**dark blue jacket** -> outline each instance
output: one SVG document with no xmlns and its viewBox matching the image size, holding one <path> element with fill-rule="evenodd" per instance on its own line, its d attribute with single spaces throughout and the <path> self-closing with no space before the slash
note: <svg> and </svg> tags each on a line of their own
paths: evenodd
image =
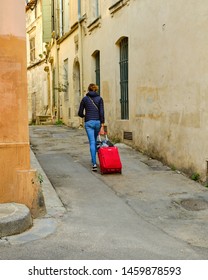
<svg viewBox="0 0 208 280">
<path fill-rule="evenodd" d="M 93 91 L 89 91 L 86 95 L 81 101 L 78 113 L 79 117 L 84 118 L 85 118 L 85 122 L 89 121 L 90 120 L 100 120 L 102 124 L 103 123 L 105 122 L 104 111 L 104 105 L 102 97 L 100 97 L 97 93 Z M 95 104 L 93 104 L 94 101 Z M 97 109 L 96 107 L 97 105 Z"/>
</svg>

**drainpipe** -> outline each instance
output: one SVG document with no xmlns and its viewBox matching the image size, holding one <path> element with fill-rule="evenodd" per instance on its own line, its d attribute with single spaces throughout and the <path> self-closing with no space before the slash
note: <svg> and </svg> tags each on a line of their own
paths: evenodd
<svg viewBox="0 0 208 280">
<path fill-rule="evenodd" d="M 55 80 L 54 83 L 58 88 L 59 82 L 59 45 L 57 44 L 57 40 L 55 39 L 55 69 L 56 69 L 55 74 L 55 78 L 54 76 Z M 57 93 L 55 93 L 56 98 L 55 100 L 55 104 L 54 104 L 56 107 L 56 120 L 59 120 L 60 118 L 60 94 L 58 89 L 56 89 Z M 54 112 L 55 114 L 55 111 Z"/>
<path fill-rule="evenodd" d="M 78 0 L 78 30 L 79 46 L 79 53 L 80 69 L 80 84 L 81 98 L 83 95 L 83 83 L 84 85 L 83 80 L 84 80 L 83 73 L 83 51 L 82 34 L 82 25 L 81 21 L 82 23 L 81 8 L 81 0 Z"/>
<path fill-rule="evenodd" d="M 79 53 L 80 71 L 80 101 L 84 94 L 84 82 L 83 65 L 83 49 L 82 32 L 82 25 L 81 6 L 81 0 L 78 0 L 78 31 Z M 80 122 L 79 126 L 81 127 L 84 127 L 84 120 L 80 118 Z"/>
<path fill-rule="evenodd" d="M 60 75 L 59 66 L 59 51 L 60 47 L 57 43 L 57 39 L 55 39 L 55 44 L 56 60 L 57 77 L 56 82 L 57 80 L 57 86 L 59 86 L 59 80 L 60 78 L 59 73 Z M 58 6 L 56 6 L 56 17 L 57 23 L 56 21 L 57 26 L 56 26 L 58 34 L 60 35 L 61 34 L 60 31 L 61 22 L 60 21 L 60 14 L 61 8 L 60 10 L 61 2 L 60 0 L 58 3 Z M 57 91 L 57 116 L 57 120 L 60 120 L 60 93 L 58 89 Z"/>
</svg>

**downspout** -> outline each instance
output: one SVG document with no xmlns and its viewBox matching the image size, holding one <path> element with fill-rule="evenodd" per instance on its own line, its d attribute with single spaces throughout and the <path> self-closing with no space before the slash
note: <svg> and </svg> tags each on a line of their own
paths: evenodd
<svg viewBox="0 0 208 280">
<path fill-rule="evenodd" d="M 56 42 L 56 53 L 57 69 L 57 82 L 58 80 L 57 84 L 59 85 L 59 77 L 60 79 L 59 74 L 59 45 L 57 45 L 57 39 Z M 57 120 L 60 120 L 60 93 L 58 89 L 57 92 Z"/>
<path fill-rule="evenodd" d="M 61 46 L 57 45 L 57 39 L 55 40 L 56 48 L 56 61 L 57 65 L 56 63 L 57 71 L 57 84 L 58 86 L 60 81 L 59 80 L 60 78 L 59 73 L 60 75 L 59 66 L 59 51 L 60 47 Z M 61 0 L 56 7 L 56 20 L 57 20 L 56 24 L 57 24 L 56 28 L 59 35 L 61 34 L 60 31 L 61 26 L 60 17 L 60 6 Z M 60 120 L 60 93 L 58 89 L 57 92 L 57 120 Z"/>
<path fill-rule="evenodd" d="M 79 52 L 80 70 L 80 101 L 84 94 L 84 83 L 83 66 L 83 49 L 82 32 L 82 24 L 81 7 L 81 0 L 78 0 L 78 32 Z M 84 120 L 80 118 L 80 122 L 79 126 L 82 127 L 84 126 Z"/>
<path fill-rule="evenodd" d="M 82 25 L 81 21 L 82 23 L 81 8 L 81 0 L 78 0 L 78 27 L 79 49 L 79 53 L 80 69 L 80 89 L 81 93 L 80 94 L 82 98 L 83 94 L 83 83 L 84 85 L 83 78 L 84 80 L 83 73 L 83 50 L 82 33 Z"/>
</svg>

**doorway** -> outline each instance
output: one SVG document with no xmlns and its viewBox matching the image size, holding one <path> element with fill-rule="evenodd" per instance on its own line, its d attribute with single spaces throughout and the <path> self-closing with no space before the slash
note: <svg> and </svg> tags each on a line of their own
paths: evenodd
<svg viewBox="0 0 208 280">
<path fill-rule="evenodd" d="M 73 74 L 74 78 L 74 116 L 78 116 L 78 112 L 80 101 L 81 96 L 80 81 L 80 66 L 78 61 L 76 61 L 74 65 L 74 76 Z"/>
</svg>

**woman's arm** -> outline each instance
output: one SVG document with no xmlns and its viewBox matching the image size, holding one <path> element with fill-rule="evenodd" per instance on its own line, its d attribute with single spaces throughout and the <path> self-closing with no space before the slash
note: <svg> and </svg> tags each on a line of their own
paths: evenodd
<svg viewBox="0 0 208 280">
<path fill-rule="evenodd" d="M 104 126 L 105 120 L 104 105 L 103 99 L 101 98 L 99 106 L 99 112 L 101 124 Z"/>
<path fill-rule="evenodd" d="M 80 106 L 78 112 L 78 116 L 82 118 L 86 117 L 85 116 L 84 111 L 84 101 L 83 98 L 80 104 Z"/>
</svg>

